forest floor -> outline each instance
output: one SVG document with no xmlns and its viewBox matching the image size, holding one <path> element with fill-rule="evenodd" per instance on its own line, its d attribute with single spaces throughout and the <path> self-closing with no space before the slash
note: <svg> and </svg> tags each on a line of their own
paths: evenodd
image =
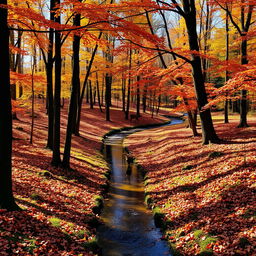
<svg viewBox="0 0 256 256">
<path fill-rule="evenodd" d="M 185 128 L 184 124 L 164 127 L 147 130 L 130 135 L 124 142 L 131 153 L 136 159 L 137 163 L 147 172 L 145 179 L 146 201 L 153 210 L 156 222 L 164 228 L 165 232 L 163 237 L 173 246 L 174 255 L 203 255 L 219 255 L 224 256 L 237 255 L 244 255 L 251 256 L 256 255 L 256 152 L 256 117 L 249 116 L 249 128 L 236 128 L 238 121 L 238 117 L 232 114 L 230 124 L 223 124 L 223 117 L 218 114 L 214 114 L 214 122 L 218 135 L 224 141 L 220 144 L 214 144 L 202 146 L 200 137 L 192 137 L 191 129 Z"/>
<path fill-rule="evenodd" d="M 45 148 L 47 136 L 47 117 L 45 113 L 44 104 L 40 99 L 37 103 L 35 112 L 36 114 L 33 141 L 33 145 L 29 143 L 31 120 L 31 111 L 22 109 L 18 114 L 19 120 L 15 120 L 13 124 L 13 189 L 16 201 L 23 211 L 15 212 L 8 212 L 0 209 L 0 255 L 48 255 L 92 255 L 95 248 L 95 223 L 98 217 L 97 207 L 104 193 L 104 189 L 108 181 L 105 175 L 108 171 L 108 166 L 100 152 L 102 136 L 111 130 L 122 127 L 164 122 L 166 119 L 161 117 L 151 118 L 150 114 L 143 114 L 139 120 L 125 121 L 123 114 L 120 109 L 112 108 L 111 113 L 111 122 L 105 122 L 105 113 L 100 113 L 99 108 L 90 109 L 86 105 L 83 111 L 81 120 L 80 137 L 73 136 L 71 156 L 71 170 L 65 170 L 58 168 L 54 168 L 50 165 L 52 152 Z M 61 153 L 63 150 L 65 129 L 67 120 L 67 106 L 62 110 L 61 127 Z"/>
</svg>

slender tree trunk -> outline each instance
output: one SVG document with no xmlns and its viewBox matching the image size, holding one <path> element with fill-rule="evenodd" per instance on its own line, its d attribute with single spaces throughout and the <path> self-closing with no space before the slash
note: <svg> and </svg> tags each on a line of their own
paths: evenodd
<svg viewBox="0 0 256 256">
<path fill-rule="evenodd" d="M 248 127 L 247 118 L 247 90 L 242 90 L 241 92 L 240 109 L 240 122 L 238 126 L 239 127 Z M 241 48 L 241 65 L 248 64 L 247 53 L 247 39 L 242 39 Z"/>
<path fill-rule="evenodd" d="M 228 14 L 226 11 L 226 62 L 230 61 L 229 60 L 229 25 Z M 224 105 L 225 103 L 224 108 L 224 123 L 229 123 L 228 116 L 228 99 L 226 99 Z M 227 82 L 229 78 L 228 70 L 226 68 L 225 77 L 225 82 Z"/>
<path fill-rule="evenodd" d="M 151 114 L 152 119 L 154 117 L 155 105 L 155 90 L 153 94 L 152 92 L 152 105 L 151 112 L 152 110 Z"/>
<path fill-rule="evenodd" d="M 126 91 L 126 80 L 123 76 L 122 79 L 122 111 L 125 112 L 125 105 Z"/>
<path fill-rule="evenodd" d="M 205 110 L 201 109 L 208 103 L 207 96 L 204 83 L 204 79 L 201 64 L 201 59 L 199 55 L 192 53 L 191 56 L 192 75 L 193 75 L 194 84 L 197 100 L 199 111 L 201 121 L 202 131 L 202 143 L 204 144 L 215 143 L 219 141 L 219 139 L 215 131 L 212 120 L 210 109 Z M 199 52 L 199 48 L 197 34 L 196 13 L 195 4 L 194 0 L 189 1 L 191 2 L 185 1 L 183 3 L 185 14 L 185 19 L 187 30 L 189 41 L 189 46 L 191 51 L 195 51 Z"/>
<path fill-rule="evenodd" d="M 187 98 L 183 97 L 183 99 L 185 106 L 187 110 L 188 118 L 189 126 L 191 129 L 194 137 L 199 136 L 198 131 L 197 133 L 196 125 L 192 112 L 189 108 L 189 104 Z"/>
<path fill-rule="evenodd" d="M 30 144 L 34 143 L 33 142 L 34 125 L 34 119 L 35 115 L 34 106 L 35 95 L 34 90 L 34 80 L 35 64 L 35 60 L 36 56 L 34 55 L 33 57 L 31 69 L 32 72 L 31 77 L 31 84 L 32 100 L 32 109 L 31 118 L 32 116 L 31 123 L 30 140 Z M 36 53 L 37 52 L 33 53 L 36 54 Z"/>
<path fill-rule="evenodd" d="M 103 112 L 101 105 L 100 92 L 99 85 L 98 74 L 96 71 L 96 84 L 97 94 L 98 98 L 97 96 L 98 100 L 98 104 L 101 112 Z"/>
<path fill-rule="evenodd" d="M 47 104 L 48 122 L 48 132 L 47 143 L 46 148 L 53 149 L 53 127 L 54 119 L 54 115 L 53 92 L 53 73 L 52 75 L 53 69 L 53 63 L 51 60 L 46 66 L 46 70 L 47 88 Z"/>
<path fill-rule="evenodd" d="M 143 107 L 143 113 L 147 112 L 146 111 L 147 103 L 147 85 L 144 86 L 143 95 L 142 101 Z"/>
<path fill-rule="evenodd" d="M 77 113 L 77 117 L 75 131 L 75 133 L 78 137 L 79 135 L 80 124 L 81 116 L 82 106 L 85 90 L 89 77 L 91 70 L 92 65 L 98 48 L 98 44 L 96 44 L 93 51 L 88 67 L 83 84 L 82 90 L 79 101 Z M 100 39 L 103 33 L 101 32 L 100 31 L 98 38 L 99 39 Z"/>
<path fill-rule="evenodd" d="M 77 101 L 79 92 L 80 84 L 80 62 L 79 58 L 80 44 L 80 36 L 76 35 L 74 35 L 73 42 L 73 61 L 72 80 L 71 95 L 69 107 L 68 121 L 67 126 L 66 133 L 66 137 L 64 151 L 62 165 L 65 168 L 70 168 L 70 156 L 72 137 L 72 132 L 74 128 L 76 121 L 76 117 L 75 113 L 77 112 Z M 80 26 L 80 22 L 81 16 L 80 14 L 76 14 L 73 22 L 74 26 Z"/>
<path fill-rule="evenodd" d="M 89 89 L 89 94 L 90 98 L 89 96 L 90 102 L 90 109 L 93 109 L 93 92 L 92 87 L 91 80 L 88 81 Z"/>
<path fill-rule="evenodd" d="M 0 208 L 10 210 L 18 210 L 19 208 L 15 202 L 13 195 L 12 188 L 12 125 L 12 110 L 11 103 L 10 80 L 10 75 L 9 71 L 10 67 L 9 56 L 9 32 L 7 22 L 7 17 L 8 11 L 4 8 L 0 8 L 0 49 L 0 112 Z M 7 5 L 7 0 L 0 0 L 0 4 Z"/>
<path fill-rule="evenodd" d="M 58 166 L 61 164 L 60 153 L 60 115 L 61 85 L 61 37 L 60 33 L 55 31 L 55 78 L 54 99 L 54 127 L 53 132 L 54 130 L 53 137 L 53 151 L 52 162 L 51 162 L 53 166 Z M 54 21 L 60 24 L 60 16 L 56 16 Z M 56 5 L 60 4 L 60 0 L 55 0 L 55 5 Z"/>
<path fill-rule="evenodd" d="M 89 87 L 87 83 L 86 86 L 86 103 L 89 103 Z"/>
<path fill-rule="evenodd" d="M 93 105 L 97 104 L 96 103 L 96 88 L 94 86 L 93 93 Z"/>
<path fill-rule="evenodd" d="M 10 69 L 15 72 L 16 72 L 15 67 L 15 55 L 14 53 L 10 53 L 9 55 L 10 65 Z M 11 83 L 13 84 L 10 84 L 11 93 L 11 97 L 13 101 L 15 101 L 17 100 L 16 89 L 16 83 Z M 10 43 L 13 45 L 15 45 L 14 35 L 14 31 L 10 31 L 9 33 L 10 39 Z M 13 120 L 17 120 L 18 118 L 17 119 L 17 114 L 15 110 L 12 111 L 12 116 Z"/>
<path fill-rule="evenodd" d="M 129 54 L 129 76 L 128 81 L 127 96 L 127 102 L 125 114 L 125 119 L 128 120 L 129 118 L 130 102 L 131 86 L 131 76 L 130 72 L 131 68 L 132 56 L 132 51 L 130 47 Z"/>
<path fill-rule="evenodd" d="M 105 87 L 104 89 L 105 85 L 105 76 L 106 75 L 102 74 L 102 83 L 101 98 L 102 106 L 104 106 L 104 95 Z"/>
<path fill-rule="evenodd" d="M 46 73 L 47 85 L 47 103 L 48 123 L 48 130 L 47 143 L 46 148 L 53 150 L 53 136 L 54 118 L 54 114 L 53 93 L 53 50 L 54 34 L 53 29 L 49 29 L 49 44 L 47 56 L 47 62 L 45 62 Z M 50 0 L 50 20 L 54 20 L 54 14 L 53 10 L 54 6 L 54 0 Z"/>
<path fill-rule="evenodd" d="M 157 109 L 156 113 L 158 114 L 160 109 L 161 103 L 161 95 L 159 95 L 158 98 L 158 102 Z"/>
<path fill-rule="evenodd" d="M 137 91 L 136 95 L 137 93 L 136 100 L 137 100 L 136 103 L 136 115 L 138 119 L 140 116 L 140 87 L 139 83 L 140 79 L 140 76 L 137 76 L 137 83 L 138 81 L 137 87 Z"/>
<path fill-rule="evenodd" d="M 105 92 L 105 107 L 106 117 L 106 121 L 110 121 L 110 114 L 111 98 L 111 88 L 112 78 L 107 72 L 105 79 L 106 83 Z"/>
</svg>

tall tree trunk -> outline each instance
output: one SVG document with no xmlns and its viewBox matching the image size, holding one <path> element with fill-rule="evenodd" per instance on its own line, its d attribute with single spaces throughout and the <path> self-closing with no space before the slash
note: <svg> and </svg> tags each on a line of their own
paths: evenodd
<svg viewBox="0 0 256 256">
<path fill-rule="evenodd" d="M 140 117 L 140 85 L 139 87 L 140 76 L 137 76 L 137 83 L 138 81 L 137 87 L 137 91 L 136 95 L 137 93 L 136 100 L 137 100 L 136 103 L 136 114 L 137 118 Z"/>
<path fill-rule="evenodd" d="M 97 104 L 96 103 L 96 97 L 97 91 L 96 93 L 96 89 L 94 86 L 93 91 L 93 105 Z"/>
<path fill-rule="evenodd" d="M 160 109 L 161 103 L 161 95 L 159 95 L 158 98 L 158 102 L 157 109 L 156 113 L 158 114 Z"/>
<path fill-rule="evenodd" d="M 130 102 L 131 86 L 131 74 L 130 74 L 132 58 L 132 50 L 130 47 L 129 54 L 129 76 L 128 81 L 127 96 L 127 102 L 125 114 L 125 119 L 128 120 L 129 118 Z"/>
<path fill-rule="evenodd" d="M 145 83 L 143 93 L 142 103 L 143 107 L 143 113 L 147 112 L 146 111 L 147 104 L 146 106 L 147 102 L 147 86 Z"/>
<path fill-rule="evenodd" d="M 89 77 L 92 65 L 98 48 L 98 44 L 96 44 L 93 51 L 88 67 L 86 73 L 85 78 L 83 84 L 82 90 L 79 101 L 78 105 L 77 116 L 76 124 L 75 129 L 75 133 L 78 137 L 79 135 L 80 123 L 81 117 L 82 105 L 85 91 Z M 98 38 L 99 39 L 100 39 L 103 33 L 101 32 L 100 31 Z"/>
<path fill-rule="evenodd" d="M 12 83 L 10 84 L 11 94 L 11 99 L 14 101 L 18 100 L 17 99 L 16 87 L 16 83 Z M 11 71 L 16 72 L 15 61 L 15 55 L 14 53 L 10 53 L 9 56 L 10 63 L 10 67 Z M 14 35 L 14 31 L 13 30 L 9 32 L 10 39 L 10 43 L 13 45 L 15 45 Z M 12 116 L 13 120 L 17 120 L 17 114 L 15 110 L 12 110 Z"/>
<path fill-rule="evenodd" d="M 86 103 L 89 103 L 89 87 L 87 83 L 86 86 Z"/>
<path fill-rule="evenodd" d="M 226 62 L 230 61 L 229 60 L 229 26 L 228 15 L 226 11 L 226 27 L 225 25 L 226 29 Z M 229 105 L 228 99 L 226 99 L 224 105 L 225 103 L 224 108 L 224 123 L 229 123 L 228 114 L 228 103 Z M 225 82 L 227 82 L 229 78 L 228 70 L 226 68 L 225 75 Z"/>
<path fill-rule="evenodd" d="M 103 107 L 105 103 L 104 102 L 105 96 L 104 98 L 105 94 L 104 96 L 105 88 L 105 74 L 102 74 L 102 84 L 101 95 L 101 99 L 102 105 Z"/>
<path fill-rule="evenodd" d="M 189 126 L 191 129 L 194 137 L 197 136 L 199 136 L 198 131 L 197 133 L 196 125 L 192 112 L 189 107 L 189 104 L 187 98 L 183 97 L 183 99 L 185 106 L 187 110 L 188 118 Z"/>
<path fill-rule="evenodd" d="M 106 117 L 106 121 L 110 121 L 110 114 L 111 98 L 111 90 L 112 76 L 107 73 L 106 72 L 105 81 L 106 86 L 105 89 L 105 107 Z"/>
<path fill-rule="evenodd" d="M 35 116 L 34 105 L 35 98 L 34 87 L 34 80 L 35 64 L 36 64 L 35 60 L 36 56 L 36 52 L 34 52 L 34 54 L 31 64 L 32 62 L 31 71 L 32 71 L 31 74 L 31 84 L 32 100 L 32 110 L 31 117 L 32 117 L 31 121 L 31 125 L 30 140 L 30 144 L 34 143 L 33 142 L 34 125 L 34 120 Z M 34 49 L 35 51 L 35 46 Z"/>
<path fill-rule="evenodd" d="M 239 127 L 248 127 L 247 120 L 247 90 L 242 90 L 241 92 L 240 109 L 240 122 L 238 126 Z M 241 49 L 241 65 L 248 64 L 247 53 L 247 39 L 242 38 Z"/>
<path fill-rule="evenodd" d="M 15 202 L 13 195 L 12 188 L 12 125 L 12 110 L 11 103 L 10 80 L 10 75 L 9 71 L 10 67 L 9 56 L 9 32 L 7 22 L 7 16 L 8 12 L 6 8 L 0 8 L 0 49 L 0 112 L 0 208 L 11 210 L 18 210 L 19 208 Z M 7 5 L 7 0 L 0 0 L 0 4 Z"/>
<path fill-rule="evenodd" d="M 49 33 L 49 43 L 47 56 L 47 60 L 45 63 L 46 72 L 47 86 L 47 103 L 48 123 L 48 131 L 46 148 L 53 150 L 53 138 L 54 118 L 54 114 L 53 93 L 53 50 L 54 36 L 54 32 L 52 28 L 50 28 Z M 50 0 L 50 20 L 54 21 L 54 11 L 53 13 L 54 5 L 54 0 Z"/>
<path fill-rule="evenodd" d="M 55 31 L 55 78 L 54 99 L 54 114 L 53 145 L 53 151 L 52 162 L 51 162 L 53 166 L 58 166 L 61 164 L 60 153 L 60 104 L 61 96 L 60 98 L 61 92 L 61 35 L 59 32 Z M 59 23 L 60 24 L 61 23 L 60 16 L 60 15 L 56 17 L 55 18 L 55 22 Z M 60 0 L 55 0 L 55 5 L 56 5 L 60 4 Z"/>
<path fill-rule="evenodd" d="M 49 61 L 46 66 L 46 70 L 47 88 L 47 104 L 48 122 L 48 128 L 47 143 L 46 148 L 53 149 L 53 131 L 54 117 L 54 113 L 53 94 L 53 62 L 51 61 Z"/>
<path fill-rule="evenodd" d="M 219 139 L 215 131 L 212 120 L 210 109 L 205 110 L 201 109 L 208 103 L 207 96 L 205 88 L 204 79 L 201 64 L 201 57 L 197 54 L 191 53 L 191 60 L 192 72 L 197 100 L 199 111 L 201 121 L 202 131 L 202 143 L 204 144 L 215 143 L 219 141 Z M 195 4 L 194 0 L 189 1 L 183 1 L 183 3 L 185 14 L 185 19 L 187 30 L 189 41 L 189 46 L 191 51 L 195 51 L 199 52 L 199 49 L 197 33 L 196 13 Z"/>
<path fill-rule="evenodd" d="M 125 105 L 126 91 L 126 80 L 122 74 L 122 111 L 125 112 Z"/>
<path fill-rule="evenodd" d="M 93 109 L 93 103 L 94 105 L 93 100 L 93 92 L 92 87 L 91 80 L 88 81 L 89 89 L 89 94 L 90 98 L 89 96 L 90 102 L 90 109 Z"/>
<path fill-rule="evenodd" d="M 72 80 L 71 95 L 69 107 L 68 121 L 67 126 L 66 133 L 66 137 L 64 151 L 62 165 L 65 168 L 70 168 L 70 156 L 72 137 L 72 132 L 74 128 L 76 120 L 76 116 L 75 113 L 77 113 L 77 103 L 80 85 L 80 66 L 79 62 L 80 40 L 80 36 L 76 35 L 74 35 L 73 42 L 73 61 Z M 76 14 L 73 22 L 74 26 L 80 26 L 80 22 L 81 16 L 80 14 Z"/>
<path fill-rule="evenodd" d="M 96 84 L 97 94 L 98 98 L 97 96 L 98 100 L 98 104 L 101 112 L 103 112 L 101 105 L 100 92 L 99 85 L 98 74 L 96 71 Z"/>
</svg>

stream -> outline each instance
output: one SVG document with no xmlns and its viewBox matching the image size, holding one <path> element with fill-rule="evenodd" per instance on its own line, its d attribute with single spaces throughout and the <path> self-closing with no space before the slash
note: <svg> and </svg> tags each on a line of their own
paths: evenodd
<svg viewBox="0 0 256 256">
<path fill-rule="evenodd" d="M 136 164 L 130 163 L 128 165 L 125 151 L 123 144 L 125 137 L 132 133 L 144 130 L 150 128 L 135 128 L 128 131 L 123 131 L 105 138 L 104 143 L 104 150 L 105 156 L 111 167 L 111 175 L 110 186 L 108 196 L 104 201 L 104 208 L 101 216 L 104 223 L 97 230 L 97 234 L 99 245 L 102 249 L 102 256 L 159 256 L 172 255 L 169 247 L 166 241 L 161 240 L 162 234 L 159 228 L 156 229 L 151 211 L 147 209 L 144 203 L 144 188 L 142 176 L 137 169 Z M 164 126 L 182 123 L 183 120 L 173 118 L 169 124 L 165 124 Z"/>
</svg>

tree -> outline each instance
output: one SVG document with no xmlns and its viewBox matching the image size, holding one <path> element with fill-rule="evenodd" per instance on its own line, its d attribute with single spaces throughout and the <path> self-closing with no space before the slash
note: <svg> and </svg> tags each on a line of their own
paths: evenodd
<svg viewBox="0 0 256 256">
<path fill-rule="evenodd" d="M 244 65 L 248 64 L 248 55 L 247 50 L 248 42 L 247 35 L 250 28 L 253 23 L 252 21 L 251 23 L 252 17 L 252 15 L 255 7 L 255 3 L 251 1 L 242 0 L 240 1 L 232 1 L 228 3 L 230 4 L 224 4 L 220 1 L 215 0 L 216 2 L 222 9 L 226 11 L 229 18 L 232 24 L 235 28 L 238 33 L 239 33 L 241 40 L 240 46 L 241 56 L 241 64 Z M 240 109 L 240 121 L 238 127 L 248 127 L 247 120 L 247 90 L 242 89 L 244 90 L 241 90 Z M 235 7 L 235 9 L 240 9 L 240 16 L 241 17 L 237 18 L 232 11 Z"/>
<path fill-rule="evenodd" d="M 66 139 L 62 164 L 64 168 L 69 168 L 70 162 L 70 152 L 71 148 L 72 132 L 75 126 L 77 109 L 78 100 L 79 96 L 80 84 L 80 66 L 79 62 L 80 40 L 80 36 L 75 34 L 73 38 L 73 61 L 72 82 L 71 95 L 69 108 L 68 121 L 66 132 Z M 75 27 L 76 26 L 80 26 L 80 22 L 81 16 L 80 14 L 76 14 L 73 22 Z"/>
<path fill-rule="evenodd" d="M 1 40 L 0 49 L 0 112 L 0 207 L 9 210 L 18 210 L 19 208 L 15 202 L 13 195 L 12 188 L 12 162 L 11 158 L 12 154 L 12 113 L 11 102 L 10 81 L 10 77 L 9 46 L 9 32 L 7 22 L 7 18 L 8 12 L 6 8 L 0 7 L 0 42 Z M 8 0 L 0 0 L 0 4 L 6 5 Z"/>
<path fill-rule="evenodd" d="M 197 101 L 201 122 L 202 132 L 202 143 L 206 144 L 219 142 L 219 139 L 215 131 L 212 120 L 210 109 L 203 110 L 203 107 L 208 104 L 207 96 L 204 81 L 204 77 L 202 67 L 201 65 L 202 61 L 200 55 L 200 51 L 198 41 L 197 28 L 196 13 L 195 0 L 188 0 L 182 1 L 182 6 L 175 1 L 177 0 L 172 0 L 173 6 L 171 6 L 172 11 L 174 7 L 176 12 L 184 18 L 186 26 L 188 38 L 188 42 L 190 53 L 191 58 L 186 60 L 190 63 L 192 69 L 192 73 Z M 168 6 L 169 4 L 165 2 L 161 1 L 163 3 Z M 180 56 L 178 57 L 185 58 Z"/>
<path fill-rule="evenodd" d="M 229 59 L 229 18 L 227 12 L 226 15 L 226 22 L 225 26 L 226 32 L 226 61 L 230 60 Z M 229 123 L 228 114 L 228 99 L 225 99 L 224 112 L 224 123 Z M 227 82 L 229 78 L 229 73 L 227 69 L 226 68 L 225 75 L 225 82 Z"/>
<path fill-rule="evenodd" d="M 60 151 L 60 108 L 61 102 L 60 104 L 61 84 L 61 36 L 60 32 L 56 31 L 55 32 L 55 78 L 54 99 L 54 118 L 53 139 L 53 149 L 52 162 L 51 162 L 53 166 L 58 166 L 61 164 Z M 55 22 L 59 23 L 60 25 L 61 21 L 60 14 L 57 14 L 57 16 L 55 16 Z M 60 0 L 55 0 L 55 7 L 57 8 L 60 3 Z"/>
</svg>

